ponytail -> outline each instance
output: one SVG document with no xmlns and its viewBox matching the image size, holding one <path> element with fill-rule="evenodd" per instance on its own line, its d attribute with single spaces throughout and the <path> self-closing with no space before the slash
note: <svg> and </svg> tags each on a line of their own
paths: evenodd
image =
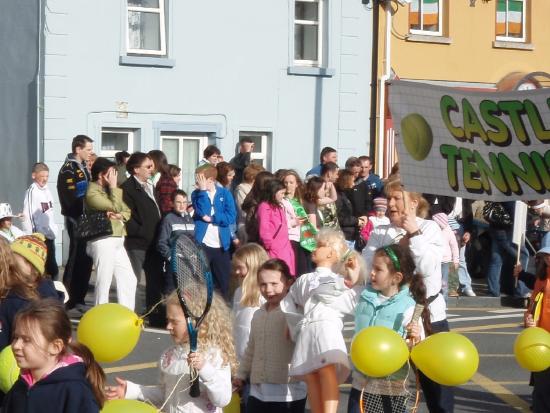
<svg viewBox="0 0 550 413">
<path fill-rule="evenodd" d="M 68 345 L 69 350 L 74 354 L 82 358 L 86 369 L 86 378 L 90 384 L 96 400 L 101 410 L 106 400 L 104 391 L 105 385 L 105 374 L 102 368 L 95 360 L 94 356 L 87 346 L 77 342 L 70 342 Z"/>
<path fill-rule="evenodd" d="M 431 335 L 431 326 L 430 313 L 427 299 L 426 295 L 427 291 L 421 274 L 415 273 L 412 278 L 409 285 L 409 290 L 411 295 L 416 303 L 424 306 L 421 316 L 426 336 Z"/>
</svg>

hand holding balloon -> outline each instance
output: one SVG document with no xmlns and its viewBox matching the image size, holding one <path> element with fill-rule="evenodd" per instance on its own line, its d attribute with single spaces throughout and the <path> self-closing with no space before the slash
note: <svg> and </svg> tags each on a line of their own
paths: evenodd
<svg viewBox="0 0 550 413">
<path fill-rule="evenodd" d="M 105 391 L 106 396 L 108 400 L 119 399 L 124 399 L 126 394 L 127 388 L 127 381 L 117 377 L 115 379 L 118 385 L 114 386 L 106 386 Z"/>
</svg>

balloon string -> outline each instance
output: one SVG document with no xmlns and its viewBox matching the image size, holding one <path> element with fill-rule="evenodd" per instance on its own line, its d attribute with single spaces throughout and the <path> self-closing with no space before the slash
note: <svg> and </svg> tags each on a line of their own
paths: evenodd
<svg viewBox="0 0 550 413">
<path fill-rule="evenodd" d="M 144 314 L 139 317 L 139 318 L 143 319 L 145 318 L 153 312 L 158 306 L 162 304 L 166 301 L 167 297 L 162 299 L 152 306 L 151 309 Z"/>
<path fill-rule="evenodd" d="M 162 412 L 164 408 L 170 399 L 173 395 L 177 387 L 180 382 L 185 376 L 183 373 L 178 379 L 174 386 L 162 405 L 158 410 L 158 412 Z M 198 379 L 198 371 L 190 366 L 189 372 L 190 378 L 190 385 L 184 389 L 180 390 L 180 392 L 184 392 L 188 391 L 191 387 L 192 383 L 197 379 Z"/>
</svg>

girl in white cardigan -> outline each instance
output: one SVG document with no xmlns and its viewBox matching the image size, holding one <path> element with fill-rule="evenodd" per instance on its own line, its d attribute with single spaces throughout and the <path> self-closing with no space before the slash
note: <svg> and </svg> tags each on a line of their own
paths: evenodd
<svg viewBox="0 0 550 413">
<path fill-rule="evenodd" d="M 231 371 L 236 365 L 235 353 L 233 344 L 230 311 L 224 300 L 215 292 L 211 308 L 200 328 L 198 337 L 199 351 L 189 354 L 188 334 L 185 317 L 176 294 L 174 293 L 167 299 L 167 328 L 175 344 L 164 351 L 159 359 L 160 385 L 144 386 L 117 378 L 117 386 L 107 386 L 106 393 L 109 399 L 125 398 L 151 402 L 163 412 L 174 413 L 222 413 L 222 408 L 228 404 L 232 396 L 231 379 Z M 191 366 L 198 371 L 201 394 L 199 398 L 192 398 L 189 394 L 189 370 Z"/>
</svg>

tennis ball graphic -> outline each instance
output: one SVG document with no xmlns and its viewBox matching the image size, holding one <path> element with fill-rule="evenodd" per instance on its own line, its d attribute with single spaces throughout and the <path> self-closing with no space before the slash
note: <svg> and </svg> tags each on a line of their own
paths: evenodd
<svg viewBox="0 0 550 413">
<path fill-rule="evenodd" d="M 422 161 L 427 157 L 431 149 L 433 142 L 433 136 L 431 128 L 422 115 L 414 113 L 406 116 L 401 122 L 401 135 L 405 146 L 411 157 L 417 161 Z"/>
</svg>

